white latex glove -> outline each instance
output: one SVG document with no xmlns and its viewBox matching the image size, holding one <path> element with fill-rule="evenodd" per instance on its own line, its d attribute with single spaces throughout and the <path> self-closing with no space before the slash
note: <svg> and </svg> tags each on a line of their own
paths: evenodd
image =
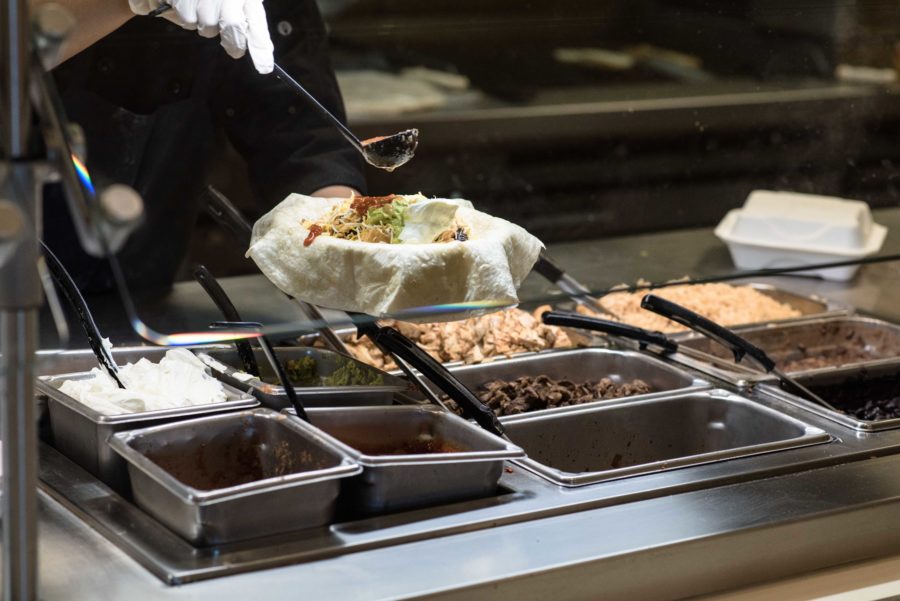
<svg viewBox="0 0 900 601">
<path fill-rule="evenodd" d="M 197 30 L 201 36 L 209 38 L 219 35 L 223 47 L 232 58 L 240 58 L 248 51 L 257 70 L 263 74 L 271 73 L 274 66 L 273 45 L 269 34 L 265 11 L 262 0 L 166 0 L 172 8 L 161 15 L 187 30 Z M 163 3 L 159 0 L 129 0 L 130 10 L 139 15 L 145 15 L 159 7 Z"/>
</svg>

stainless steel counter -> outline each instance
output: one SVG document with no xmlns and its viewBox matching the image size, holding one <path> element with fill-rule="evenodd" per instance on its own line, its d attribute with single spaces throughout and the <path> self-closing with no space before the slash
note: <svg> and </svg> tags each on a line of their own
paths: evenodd
<svg viewBox="0 0 900 601">
<path fill-rule="evenodd" d="M 566 490 L 524 473 L 507 474 L 501 484 L 514 493 L 511 502 L 473 502 L 456 512 L 430 510 L 366 520 L 294 535 L 277 547 L 289 565 L 169 587 L 91 527 L 46 490 L 41 495 L 40 557 L 42 599 L 274 599 L 493 598 L 497 599 L 592 598 L 675 598 L 727 589 L 820 568 L 900 553 L 900 481 L 895 476 L 900 465 L 900 432 L 860 434 L 792 407 L 779 407 L 831 433 L 839 442 L 756 457 Z M 726 252 L 707 229 L 553 246 L 550 253 L 578 277 L 599 286 L 646 277 L 654 280 L 725 273 L 731 268 Z M 795 291 L 815 292 L 890 319 L 900 320 L 898 264 L 869 265 L 850 286 L 802 278 L 778 278 L 778 284 Z M 200 301 L 199 288 L 185 283 L 158 307 L 156 326 L 204 320 L 212 310 Z M 252 559 L 253 548 L 208 550 L 196 555 L 176 553 L 174 541 L 171 556 L 180 558 L 172 573 L 188 574 L 213 562 L 226 568 L 234 561 Z M 256 312 L 281 316 L 277 292 L 257 277 L 228 282 L 229 291 L 252 296 Z M 86 483 L 77 486 L 82 506 L 108 512 L 110 501 L 103 490 Z M 900 225 L 900 210 L 880 211 L 875 219 L 890 226 Z M 548 296 L 549 288 L 531 278 L 525 293 L 531 297 Z M 113 527 L 125 531 L 133 526 L 127 512 L 118 515 Z M 333 547 L 331 552 L 303 553 L 325 541 Z M 890 236 L 885 253 L 900 247 L 897 235 Z M 161 539 L 159 551 L 165 555 L 167 542 Z"/>
</svg>

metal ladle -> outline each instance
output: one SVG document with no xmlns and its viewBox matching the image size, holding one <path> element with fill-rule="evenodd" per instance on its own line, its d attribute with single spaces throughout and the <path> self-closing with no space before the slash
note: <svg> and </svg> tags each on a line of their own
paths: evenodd
<svg viewBox="0 0 900 601">
<path fill-rule="evenodd" d="M 380 136 L 361 141 L 338 119 L 308 91 L 279 65 L 275 62 L 273 71 L 275 75 L 307 99 L 320 114 L 328 119 L 364 158 L 368 163 L 376 167 L 390 172 L 406 163 L 413 158 L 418 142 L 418 129 L 408 129 L 389 136 Z M 171 9 L 170 5 L 163 3 L 156 9 L 148 13 L 148 17 L 157 17 Z"/>
</svg>

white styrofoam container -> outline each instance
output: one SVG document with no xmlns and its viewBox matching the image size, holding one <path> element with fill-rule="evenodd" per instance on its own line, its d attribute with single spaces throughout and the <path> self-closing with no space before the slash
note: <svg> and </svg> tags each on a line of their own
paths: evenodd
<svg viewBox="0 0 900 601">
<path fill-rule="evenodd" d="M 716 228 L 715 234 L 728 245 L 734 264 L 741 269 L 758 269 L 803 266 L 857 259 L 876 253 L 882 247 L 888 229 L 873 222 L 868 205 L 864 202 L 797 193 L 757 190 L 750 194 L 743 208 L 730 211 Z M 860 266 L 847 266 L 804 271 L 799 273 L 817 275 L 829 280 L 846 281 L 853 277 Z"/>
</svg>

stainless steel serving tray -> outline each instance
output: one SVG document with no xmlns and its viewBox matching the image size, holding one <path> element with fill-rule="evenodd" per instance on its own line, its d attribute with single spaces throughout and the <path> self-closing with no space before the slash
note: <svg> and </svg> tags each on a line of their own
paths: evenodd
<svg viewBox="0 0 900 601">
<path fill-rule="evenodd" d="M 565 412 L 519 415 L 501 418 L 508 436 L 528 454 L 528 458 L 516 462 L 559 485 L 572 487 L 801 447 L 830 441 L 831 437 L 824 431 L 783 413 L 725 390 L 692 391 L 658 398 L 577 407 Z"/>
<path fill-rule="evenodd" d="M 61 392 L 59 388 L 66 380 L 91 378 L 90 371 L 77 373 L 38 377 L 36 384 L 37 392 L 48 399 L 48 409 L 54 446 L 67 456 L 115 490 L 127 495 L 129 488 L 128 472 L 125 462 L 108 447 L 107 440 L 111 434 L 125 430 L 170 422 L 194 416 L 251 408 L 259 404 L 256 398 L 224 384 L 228 401 L 221 403 L 135 413 L 104 415 Z"/>
<path fill-rule="evenodd" d="M 266 408 L 204 417 L 116 434 L 110 439 L 110 447 L 127 462 L 136 504 L 194 545 L 220 544 L 324 525 L 331 521 L 339 488 L 339 480 L 360 473 L 361 468 L 312 427 L 299 420 L 292 420 Z M 148 457 L 162 451 L 176 455 L 188 470 L 205 469 L 215 473 L 234 469 L 249 459 L 229 455 L 242 438 L 249 439 L 263 472 L 273 474 L 264 479 L 212 490 L 201 490 L 184 483 Z M 314 469 L 298 469 L 310 464 Z"/>
<path fill-rule="evenodd" d="M 637 379 L 643 380 L 655 390 L 649 394 L 606 400 L 599 400 L 594 403 L 534 411 L 530 415 L 573 410 L 597 403 L 609 403 L 625 399 L 653 398 L 686 389 L 710 386 L 707 382 L 687 371 L 648 354 L 635 351 L 627 351 L 596 348 L 582 348 L 534 353 L 487 363 L 448 368 L 460 381 L 473 391 L 493 380 L 513 380 L 519 377 L 545 375 L 555 379 L 561 379 L 579 382 L 609 378 L 618 384 Z"/>
<path fill-rule="evenodd" d="M 872 421 L 859 419 L 852 415 L 840 412 L 832 411 L 812 402 L 782 390 L 775 381 L 761 383 L 757 388 L 764 393 L 785 401 L 859 432 L 876 432 L 900 428 L 900 418 Z M 836 384 L 860 378 L 864 380 L 870 378 L 891 377 L 900 382 L 900 359 L 869 364 L 819 370 L 795 377 L 800 383 L 815 390 L 817 386 Z"/>
<path fill-rule="evenodd" d="M 900 326 L 876 319 L 853 315 L 834 316 L 735 328 L 736 332 L 765 351 L 779 364 L 806 356 L 813 357 L 829 349 L 845 347 L 851 345 L 870 353 L 870 358 L 821 368 L 784 370 L 793 374 L 811 374 L 827 372 L 838 367 L 858 365 L 875 365 L 894 362 L 900 359 Z M 714 366 L 693 356 L 677 355 L 673 358 L 691 367 L 739 386 L 765 381 L 773 381 L 772 377 L 761 372 L 753 373 L 728 368 L 733 364 L 731 352 L 724 347 L 698 334 L 692 333 L 675 337 L 681 346 L 705 352 L 722 358 L 724 363 Z"/>
<path fill-rule="evenodd" d="M 309 409 L 308 413 L 311 423 L 324 432 L 330 441 L 363 467 L 363 474 L 342 483 L 341 504 L 353 515 L 379 514 L 488 496 L 496 492 L 505 461 L 525 457 L 523 450 L 463 419 L 435 407 L 425 406 L 396 406 L 392 407 Z M 401 454 L 374 454 L 371 448 L 392 448 L 417 439 L 424 435 L 464 450 L 456 452 Z M 284 411 L 297 421 L 294 409 Z"/>
<path fill-rule="evenodd" d="M 395 394 L 408 390 L 409 386 L 404 380 L 350 357 L 330 350 L 304 347 L 284 347 L 275 349 L 278 359 L 283 363 L 295 360 L 310 359 L 315 361 L 319 378 L 333 377 L 338 370 L 345 369 L 359 370 L 359 375 L 367 379 L 381 379 L 381 384 L 369 384 L 298 386 L 294 388 L 299 400 L 307 407 L 391 405 Z M 291 406 L 282 386 L 265 382 L 240 371 L 242 367 L 237 352 L 232 347 L 195 353 L 218 378 L 234 387 L 254 395 L 265 405 L 278 410 L 284 409 Z M 275 377 L 272 369 L 259 349 L 255 349 L 254 353 L 263 377 Z"/>
</svg>

